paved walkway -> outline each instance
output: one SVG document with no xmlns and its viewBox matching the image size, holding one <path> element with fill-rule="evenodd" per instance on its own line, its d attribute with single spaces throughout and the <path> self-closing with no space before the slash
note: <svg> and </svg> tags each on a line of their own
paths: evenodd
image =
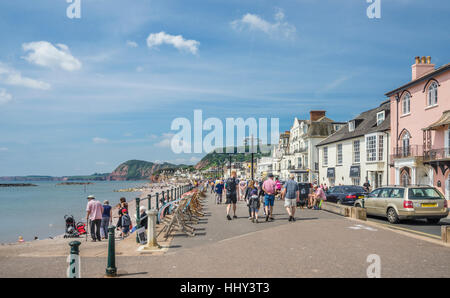
<svg viewBox="0 0 450 298">
<path fill-rule="evenodd" d="M 163 255 L 150 255 L 123 257 L 117 256 L 117 266 L 123 277 L 361 277 L 365 277 L 368 266 L 367 257 L 371 254 L 379 254 L 381 261 L 381 277 L 450 277 L 450 248 L 405 236 L 388 230 L 379 229 L 323 211 L 305 210 L 298 210 L 296 223 L 289 223 L 281 201 L 276 201 L 275 222 L 255 224 L 248 220 L 248 212 L 244 202 L 238 204 L 238 219 L 228 221 L 225 216 L 225 205 L 214 205 L 212 196 L 208 196 L 207 216 L 196 226 L 198 235 L 194 237 L 176 236 L 169 251 Z M 65 257 L 42 258 L 2 256 L 0 248 L 0 277 L 64 277 L 67 265 Z M 102 277 L 106 266 L 106 257 L 85 257 L 81 259 L 82 277 Z"/>
</svg>

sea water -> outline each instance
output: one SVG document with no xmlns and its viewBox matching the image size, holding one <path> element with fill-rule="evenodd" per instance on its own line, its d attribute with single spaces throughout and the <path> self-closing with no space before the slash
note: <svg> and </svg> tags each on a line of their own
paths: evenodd
<svg viewBox="0 0 450 298">
<path fill-rule="evenodd" d="M 86 212 L 87 196 L 93 194 L 101 203 L 105 200 L 109 200 L 111 206 L 115 206 L 119 201 L 120 197 L 126 197 L 127 201 L 132 200 L 139 196 L 140 192 L 114 192 L 114 190 L 124 189 L 143 186 L 147 182 L 143 181 L 94 181 L 93 184 L 83 185 L 57 185 L 60 181 L 37 182 L 27 181 L 25 182 L 16 181 L 7 183 L 31 183 L 38 186 L 22 187 L 0 187 L 0 243 L 5 243 L 16 242 L 19 236 L 23 236 L 25 241 L 33 240 L 36 235 L 40 239 L 44 239 L 64 234 L 65 230 L 64 215 L 73 215 L 76 221 L 86 221 Z"/>
</svg>

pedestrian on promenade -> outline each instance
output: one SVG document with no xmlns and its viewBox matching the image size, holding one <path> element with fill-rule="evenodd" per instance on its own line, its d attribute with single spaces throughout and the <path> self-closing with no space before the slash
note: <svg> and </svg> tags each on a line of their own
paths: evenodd
<svg viewBox="0 0 450 298">
<path fill-rule="evenodd" d="M 245 180 L 241 180 L 239 183 L 239 196 L 240 200 L 244 198 L 245 192 L 247 188 L 247 182 Z"/>
<path fill-rule="evenodd" d="M 260 203 L 257 189 L 255 187 L 251 192 L 250 194 L 249 205 L 251 213 L 251 219 L 253 223 L 258 223 L 258 214 L 260 206 Z"/>
<path fill-rule="evenodd" d="M 312 205 L 315 210 L 319 210 L 321 205 L 322 201 L 326 200 L 326 196 L 325 193 L 322 188 L 318 187 L 318 186 L 316 183 L 314 186 L 314 190 L 313 203 Z M 318 203 L 320 204 L 317 204 Z"/>
<path fill-rule="evenodd" d="M 102 239 L 108 239 L 108 227 L 112 222 L 112 209 L 110 205 L 108 200 L 105 200 L 103 203 L 103 209 L 101 225 L 101 235 Z"/>
<path fill-rule="evenodd" d="M 285 184 L 282 193 L 282 197 L 283 197 L 285 201 L 284 205 L 288 213 L 289 217 L 289 221 L 295 221 L 295 217 L 296 205 L 297 201 L 299 201 L 299 190 L 298 183 L 294 181 L 294 174 L 290 174 L 288 179 Z"/>
<path fill-rule="evenodd" d="M 367 178 L 366 179 L 366 180 L 364 184 L 363 185 L 363 186 L 366 191 L 366 192 L 370 192 L 370 188 L 371 186 Z"/>
<path fill-rule="evenodd" d="M 146 212 L 146 208 L 143 206 L 141 206 L 140 209 L 140 227 L 145 227 L 145 229 L 147 229 L 148 221 L 148 217 Z"/>
<path fill-rule="evenodd" d="M 233 219 L 230 216 L 231 207 L 233 207 L 233 218 L 237 218 L 236 213 L 236 205 L 238 197 L 238 184 L 239 182 L 236 177 L 236 171 L 233 170 L 231 173 L 231 177 L 227 179 L 225 186 L 226 192 L 227 215 L 227 219 L 229 220 Z"/>
<path fill-rule="evenodd" d="M 122 222 L 121 218 L 123 215 L 123 209 L 128 209 L 128 204 L 125 197 L 121 197 L 120 200 L 119 204 L 119 208 L 118 213 L 119 217 L 116 227 L 118 228 L 116 229 L 121 231 L 122 226 Z"/>
<path fill-rule="evenodd" d="M 264 216 L 266 216 L 265 205 L 264 199 L 265 195 L 264 191 L 262 187 L 263 183 L 263 181 L 259 181 L 258 183 L 258 187 L 259 191 L 258 196 L 259 196 L 261 205 L 263 205 L 263 208 Z"/>
<path fill-rule="evenodd" d="M 269 178 L 265 180 L 262 187 L 265 193 L 264 200 L 266 219 L 264 220 L 268 221 L 270 218 L 270 220 L 274 220 L 273 215 L 273 209 L 275 197 L 276 189 L 276 181 L 275 183 L 273 174 L 269 174 Z"/>
<path fill-rule="evenodd" d="M 123 214 L 121 218 L 122 224 L 121 222 L 122 228 L 122 239 L 128 236 L 128 234 L 130 230 L 131 223 L 131 219 L 128 213 L 128 210 L 123 208 L 122 213 Z"/>
<path fill-rule="evenodd" d="M 250 201 L 252 192 L 255 191 L 257 195 L 257 188 L 255 187 L 255 183 L 252 179 L 251 182 L 250 180 L 247 189 L 246 187 L 244 198 L 244 202 L 245 200 L 249 209 L 249 220 L 251 220 L 255 217 L 253 216 L 252 215 L 252 211 Z"/>
<path fill-rule="evenodd" d="M 224 186 L 224 184 L 222 180 L 221 180 L 215 185 L 214 189 L 216 198 L 216 204 L 221 204 L 222 202 L 222 198 Z"/>
<path fill-rule="evenodd" d="M 96 240 L 101 241 L 101 237 L 100 230 L 102 218 L 103 211 L 103 207 L 101 203 L 94 199 L 96 198 L 92 195 L 88 196 L 88 201 L 86 209 L 87 214 L 86 218 L 90 225 L 90 231 L 92 239 L 93 242 L 98 241 Z"/>
<path fill-rule="evenodd" d="M 276 191 L 275 195 L 279 201 L 281 198 L 281 193 L 282 185 L 277 176 L 275 183 L 276 183 Z"/>
</svg>

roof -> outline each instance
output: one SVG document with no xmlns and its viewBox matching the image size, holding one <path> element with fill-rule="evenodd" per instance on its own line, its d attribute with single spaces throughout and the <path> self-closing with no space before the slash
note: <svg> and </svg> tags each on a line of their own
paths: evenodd
<svg viewBox="0 0 450 298">
<path fill-rule="evenodd" d="M 429 79 L 439 74 L 440 73 L 450 69 L 450 63 L 449 63 L 442 66 L 431 72 L 430 72 L 423 76 L 404 85 L 394 90 L 387 92 L 389 93 L 384 94 L 389 97 L 396 93 L 399 93 L 412 86 L 416 84 Z"/>
<path fill-rule="evenodd" d="M 319 143 L 317 146 L 321 146 L 333 143 L 366 135 L 366 134 L 378 132 L 382 132 L 390 130 L 390 101 L 388 100 L 382 103 L 379 107 L 366 111 L 362 113 L 352 120 L 355 120 L 355 130 L 350 133 L 347 122 L 342 128 Z M 385 111 L 385 120 L 381 124 L 377 126 L 377 113 L 382 112 L 380 111 Z"/>
<path fill-rule="evenodd" d="M 446 110 L 448 111 L 444 111 L 441 117 L 435 122 L 430 125 L 426 128 L 422 129 L 425 130 L 433 130 L 441 126 L 447 125 L 450 124 L 450 110 Z"/>
</svg>

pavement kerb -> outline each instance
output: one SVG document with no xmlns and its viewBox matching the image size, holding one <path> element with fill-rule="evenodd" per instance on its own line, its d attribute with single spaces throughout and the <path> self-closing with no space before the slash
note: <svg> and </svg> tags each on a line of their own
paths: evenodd
<svg viewBox="0 0 450 298">
<path fill-rule="evenodd" d="M 353 221 L 370 226 L 377 227 L 382 229 L 391 231 L 408 237 L 429 242 L 435 244 L 450 248 L 450 243 L 446 243 L 441 240 L 434 239 L 429 237 L 430 236 L 423 236 L 419 235 L 420 232 L 415 231 L 400 227 L 391 226 L 387 226 L 387 225 L 375 222 L 356 219 L 348 217 L 344 218 L 351 221 Z"/>
</svg>

